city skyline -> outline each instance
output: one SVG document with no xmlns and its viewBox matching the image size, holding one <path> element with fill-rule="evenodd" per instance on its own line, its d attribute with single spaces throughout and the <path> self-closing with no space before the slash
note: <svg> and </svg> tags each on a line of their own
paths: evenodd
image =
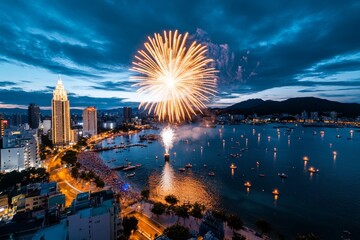
<svg viewBox="0 0 360 240">
<path fill-rule="evenodd" d="M 313 96 L 343 102 L 360 102 L 359 76 L 360 68 L 360 35 L 355 29 L 355 23 L 360 21 L 359 13 L 360 4 L 355 1 L 344 3 L 336 1 L 326 2 L 305 2 L 287 5 L 280 2 L 268 3 L 255 2 L 234 4 L 230 1 L 192 4 L 183 1 L 165 4 L 158 2 L 115 3 L 109 2 L 95 2 L 89 6 L 86 2 L 69 3 L 65 2 L 39 3 L 0 3 L 1 21 L 0 28 L 3 33 L 0 37 L 0 108 L 12 108 L 18 107 L 26 109 L 31 98 L 42 109 L 49 109 L 57 74 L 61 74 L 69 93 L 69 98 L 73 108 L 83 109 L 87 106 L 95 105 L 99 109 L 107 109 L 128 106 L 136 107 L 140 99 L 129 78 L 131 74 L 129 70 L 137 50 L 143 48 L 142 43 L 155 32 L 178 29 L 182 33 L 188 32 L 193 39 L 208 45 L 210 57 L 217 61 L 219 73 L 218 88 L 219 92 L 208 106 L 228 106 L 241 101 L 254 98 L 281 100 L 292 97 Z M 82 9 L 81 13 L 74 9 Z M 186 16 L 182 14 L 186 8 Z"/>
</svg>

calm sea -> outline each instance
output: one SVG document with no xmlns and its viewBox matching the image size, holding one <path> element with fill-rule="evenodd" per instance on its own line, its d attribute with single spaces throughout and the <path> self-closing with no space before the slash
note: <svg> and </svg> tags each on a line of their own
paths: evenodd
<svg viewBox="0 0 360 240">
<path fill-rule="evenodd" d="M 198 201 L 210 207 L 219 207 L 239 215 L 248 226 L 253 227 L 256 221 L 261 218 L 271 223 L 274 237 L 278 233 L 292 237 L 299 233 L 314 232 L 324 239 L 340 239 L 344 230 L 350 231 L 353 239 L 360 239 L 360 132 L 355 128 L 314 128 L 291 125 L 268 124 L 259 126 L 245 125 L 229 125 L 212 128 L 203 128 L 196 126 L 184 126 L 176 129 L 177 138 L 171 151 L 171 162 L 165 163 L 163 159 L 164 148 L 160 142 L 147 143 L 147 148 L 136 147 L 125 150 L 112 150 L 99 153 L 106 163 L 111 166 L 122 165 L 129 161 L 133 164 L 142 164 L 141 168 L 135 169 L 136 175 L 128 179 L 129 183 L 140 189 L 149 188 L 154 198 L 163 197 L 168 194 L 174 194 L 182 201 Z M 159 133 L 150 129 L 134 135 L 118 137 L 113 140 L 103 140 L 102 145 L 108 145 L 127 143 L 138 143 L 140 134 Z M 276 188 L 281 193 L 276 200 L 271 192 Z M 319 173 L 309 174 L 308 167 L 319 169 Z M 193 166 L 184 172 L 178 171 L 189 163 Z M 279 178 L 278 173 L 284 173 L 289 177 L 285 179 Z M 252 185 L 249 190 L 243 185 L 248 180 Z M 230 169 L 232 162 L 238 168 Z M 214 172 L 216 176 L 209 176 L 208 172 Z M 303 161 L 304 156 L 309 157 L 307 162 Z M 119 175 L 126 175 L 121 170 Z M 261 178 L 259 174 L 266 175 Z"/>
</svg>

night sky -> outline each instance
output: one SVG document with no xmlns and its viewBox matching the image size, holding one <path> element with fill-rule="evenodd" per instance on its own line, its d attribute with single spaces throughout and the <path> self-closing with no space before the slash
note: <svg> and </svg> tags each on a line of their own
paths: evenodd
<svg viewBox="0 0 360 240">
<path fill-rule="evenodd" d="M 48 109 L 51 103 L 52 91 L 57 82 L 58 74 L 61 74 L 65 86 L 69 93 L 72 108 L 94 105 L 101 109 L 137 105 L 140 98 L 129 79 L 131 63 L 138 49 L 142 49 L 147 37 L 155 32 L 177 29 L 181 32 L 189 32 L 191 39 L 209 46 L 209 57 L 214 59 L 219 70 L 218 94 L 208 106 L 227 106 L 247 99 L 256 98 L 281 100 L 293 97 L 312 96 L 344 102 L 360 102 L 360 1 L 276 1 L 227 1 L 223 0 L 175 1 L 93 1 L 8 1 L 0 1 L 0 108 L 25 107 L 31 102 L 35 102 L 44 109 Z"/>
</svg>

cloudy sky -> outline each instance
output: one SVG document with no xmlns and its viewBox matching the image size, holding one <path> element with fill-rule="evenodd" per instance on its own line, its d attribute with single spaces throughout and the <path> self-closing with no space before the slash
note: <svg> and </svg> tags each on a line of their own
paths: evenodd
<svg viewBox="0 0 360 240">
<path fill-rule="evenodd" d="M 155 32 L 177 29 L 182 32 L 188 32 L 194 39 L 209 45 L 211 55 L 218 63 L 219 71 L 219 95 L 211 101 L 210 106 L 224 106 L 252 98 L 280 100 L 298 96 L 314 96 L 344 102 L 360 102 L 360 1 L 277 1 L 244 1 L 207 0 L 149 1 L 145 0 L 83 1 L 64 0 L 58 1 L 18 1 L 6 0 L 0 2 L 0 108 L 25 107 L 32 101 L 44 108 L 49 107 L 53 89 L 60 74 L 69 93 L 72 107 L 95 105 L 99 108 L 110 108 L 130 105 L 135 107 L 141 98 L 135 93 L 135 89 L 129 79 L 131 63 L 138 49 L 142 49 L 147 37 Z"/>
</svg>

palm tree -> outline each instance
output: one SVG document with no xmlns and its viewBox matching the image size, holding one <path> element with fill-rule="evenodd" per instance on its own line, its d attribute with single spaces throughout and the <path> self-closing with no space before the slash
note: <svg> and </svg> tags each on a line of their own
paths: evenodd
<svg viewBox="0 0 360 240">
<path fill-rule="evenodd" d="M 197 202 L 195 202 L 192 206 L 192 208 L 190 212 L 190 215 L 194 217 L 196 220 L 196 222 L 203 217 L 203 213 L 201 213 L 205 210 L 205 206 L 200 204 Z"/>
<path fill-rule="evenodd" d="M 163 233 L 169 238 L 173 240 L 180 240 L 187 239 L 190 237 L 189 233 L 189 229 L 185 227 L 178 224 L 175 224 L 165 229 Z"/>
<path fill-rule="evenodd" d="M 149 189 L 145 189 L 141 191 L 141 195 L 144 200 L 148 200 L 150 195 L 150 190 Z"/>
<path fill-rule="evenodd" d="M 235 230 L 240 230 L 242 228 L 243 224 L 242 220 L 236 215 L 232 214 L 227 218 L 227 223 L 229 227 L 233 230 L 234 236 L 235 234 Z"/>
<path fill-rule="evenodd" d="M 261 219 L 256 222 L 256 226 L 260 229 L 261 233 L 261 235 L 264 235 L 262 234 L 267 233 L 271 231 L 271 226 L 266 220 L 262 219 Z"/>
<path fill-rule="evenodd" d="M 153 208 L 152 206 L 151 212 L 155 214 L 156 216 L 157 214 L 157 218 L 165 212 L 166 208 L 166 207 L 163 203 L 159 202 L 155 202 L 157 203 L 154 203 Z"/>
<path fill-rule="evenodd" d="M 320 240 L 320 238 L 313 233 L 308 233 L 310 234 L 306 234 L 296 235 L 298 236 L 294 239 L 297 240 Z"/>
<path fill-rule="evenodd" d="M 176 197 L 175 195 L 169 195 L 165 196 L 165 201 L 172 206 L 176 205 L 179 201 Z"/>
<path fill-rule="evenodd" d="M 190 209 L 189 205 L 185 204 L 184 204 L 180 206 L 177 206 L 175 209 L 175 213 L 177 217 L 178 215 L 178 219 L 177 222 L 178 222 L 180 217 L 184 219 L 184 225 L 185 223 L 185 219 L 188 218 L 189 218 L 189 207 Z"/>
</svg>

